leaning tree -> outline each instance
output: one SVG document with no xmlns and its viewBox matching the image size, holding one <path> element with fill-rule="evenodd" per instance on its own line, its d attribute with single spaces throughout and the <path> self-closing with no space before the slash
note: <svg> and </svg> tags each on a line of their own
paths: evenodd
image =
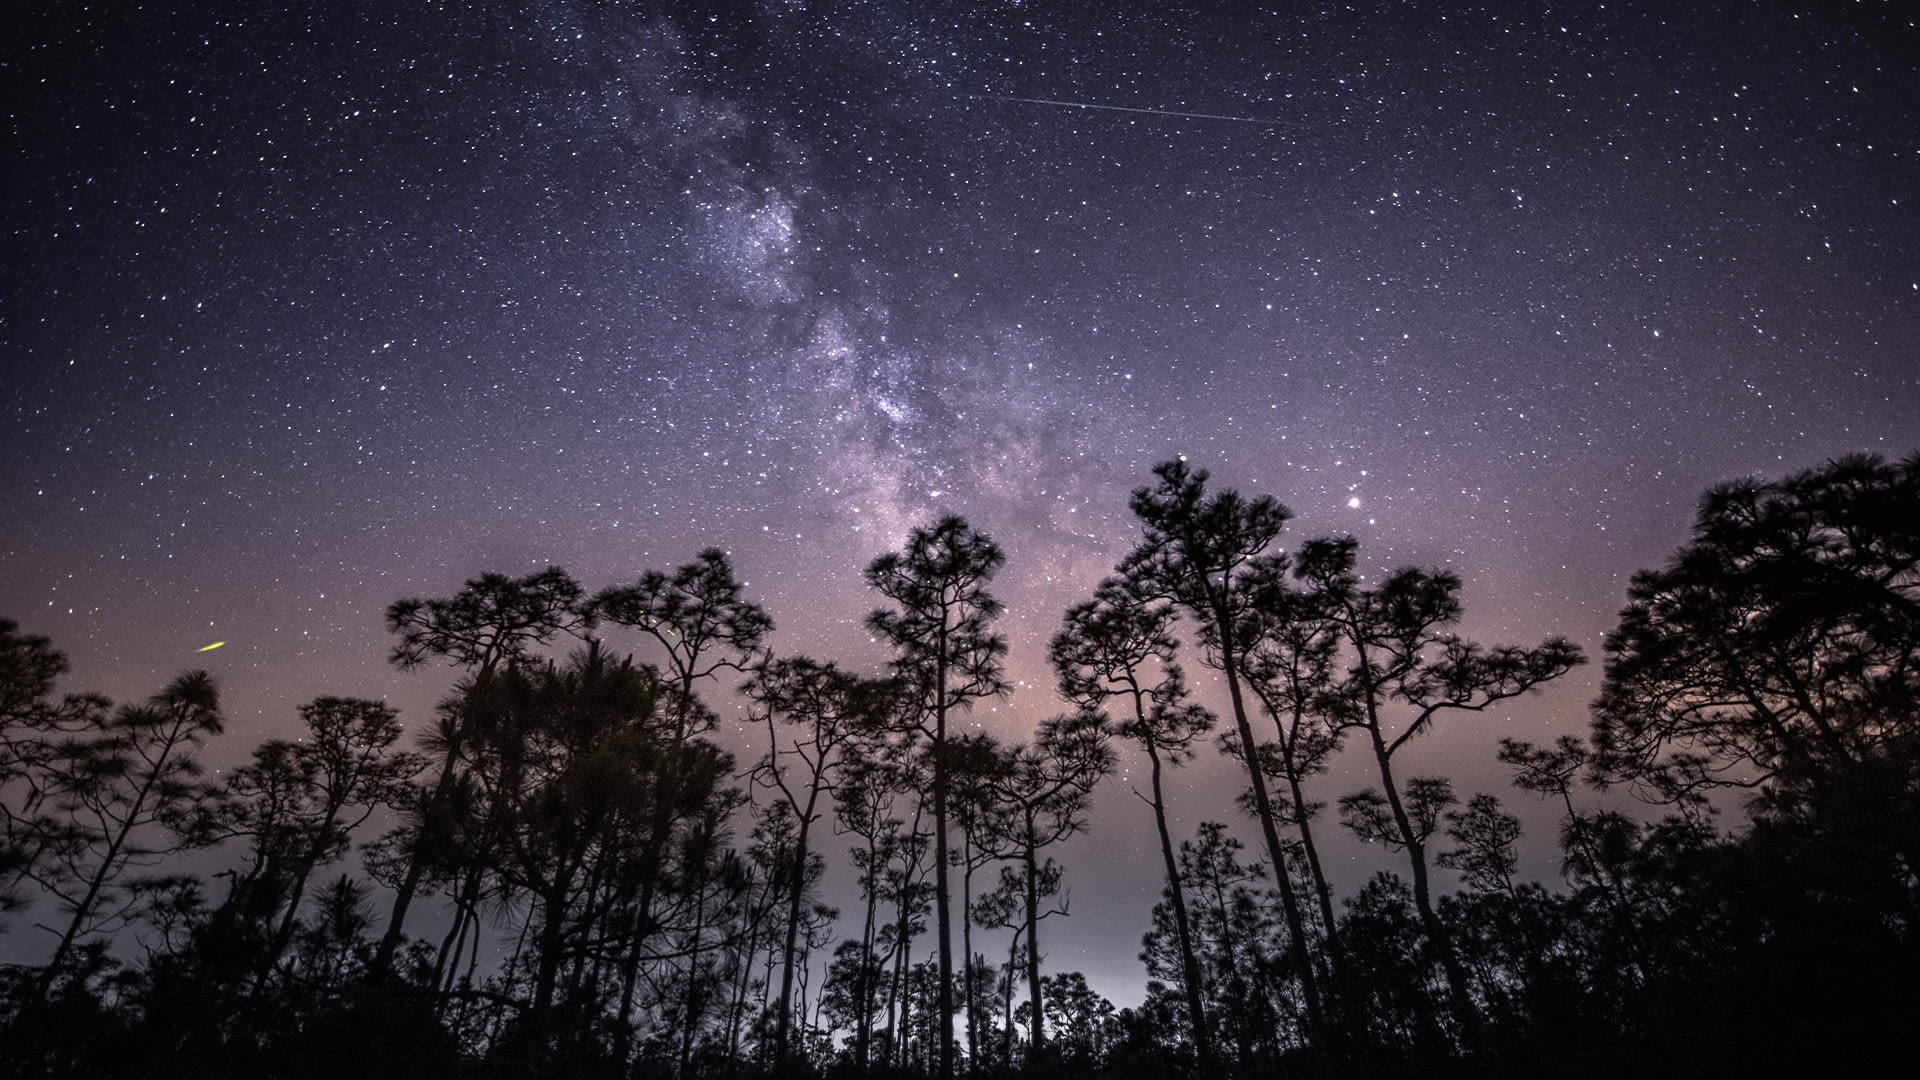
<svg viewBox="0 0 1920 1080">
<path fill-rule="evenodd" d="M 1272 862 L 1292 945 L 1288 958 L 1304 994 L 1309 1024 L 1317 1036 L 1326 1031 L 1322 997 L 1309 952 L 1306 924 L 1288 867 L 1246 702 L 1245 665 L 1252 643 L 1241 636 L 1252 605 L 1250 583 L 1281 556 L 1265 554 L 1293 514 L 1270 496 L 1248 500 L 1232 489 L 1208 493 L 1206 470 L 1192 470 L 1179 458 L 1154 466 L 1159 484 L 1134 490 L 1129 506 L 1142 523 L 1143 541 L 1123 560 L 1120 570 L 1148 595 L 1166 598 L 1195 622 L 1208 665 L 1219 671 L 1227 688 L 1238 749 L 1248 772 L 1251 802 Z"/>
<path fill-rule="evenodd" d="M 1380 786 L 1349 795 L 1339 802 L 1343 819 L 1361 837 L 1405 852 L 1421 924 L 1444 972 L 1452 1010 L 1471 1042 L 1477 1042 L 1478 1014 L 1470 996 L 1468 974 L 1432 901 L 1426 846 L 1455 797 L 1447 780 L 1435 777 L 1397 778 L 1396 761 L 1413 741 L 1432 731 L 1446 714 L 1482 712 L 1497 703 L 1535 690 L 1585 662 L 1579 647 L 1557 636 L 1535 647 L 1486 647 L 1451 632 L 1462 615 L 1460 578 L 1450 572 L 1406 567 L 1389 572 L 1376 586 L 1365 587 L 1355 567 L 1357 544 L 1351 537 L 1310 540 L 1297 554 L 1295 571 L 1328 619 L 1337 625 L 1349 667 L 1339 691 L 1348 701 L 1346 722 L 1366 741 Z"/>
<path fill-rule="evenodd" d="M 1193 742 L 1214 726 L 1214 715 L 1189 699 L 1173 633 L 1175 614 L 1171 605 L 1146 598 L 1126 578 L 1109 578 L 1098 585 L 1094 598 L 1070 609 L 1048 648 L 1061 695 L 1084 710 L 1100 710 L 1114 703 L 1110 718 L 1116 735 L 1139 746 L 1150 758 L 1149 795 L 1141 796 L 1153 812 L 1174 920 L 1191 1035 L 1201 1068 L 1212 1067 L 1212 1044 L 1203 997 L 1204 991 L 1183 884 L 1168 823 L 1164 782 L 1164 768 L 1193 760 Z"/>
</svg>

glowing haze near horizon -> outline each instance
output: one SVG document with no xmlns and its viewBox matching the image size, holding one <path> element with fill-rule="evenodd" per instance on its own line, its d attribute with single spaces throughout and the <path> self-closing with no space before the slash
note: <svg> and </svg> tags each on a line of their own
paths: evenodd
<svg viewBox="0 0 1920 1080">
<path fill-rule="evenodd" d="M 417 731 L 454 674 L 392 672 L 381 612 L 400 596 L 447 596 L 478 573 L 562 566 L 593 590 L 722 546 L 779 626 L 773 645 L 876 671 L 861 567 L 945 508 L 963 514 L 1007 550 L 998 593 L 1018 691 L 976 719 L 1008 739 L 1057 709 L 1043 648 L 1059 619 L 1138 539 L 1126 495 L 1176 453 L 1248 494 L 1273 494 L 1297 513 L 1282 543 L 1337 530 L 1359 536 L 1366 565 L 1444 565 L 1466 579 L 1467 631 L 1494 643 L 1566 633 L 1596 654 L 1632 573 L 1680 544 L 1703 486 L 1864 450 L 1898 457 L 1920 447 L 1920 125 L 1915 18 L 1903 4 L 1757 5 L 1695 15 L 1643 3 L 1549 16 L 1518 4 L 1442 13 L 1408 5 L 1249 8 L 908 3 L 530 6 L 512 15 L 388 4 L 67 10 L 26 19 L 10 48 L 0 427 L 0 610 L 72 656 L 70 688 L 144 697 L 180 670 L 206 666 L 220 680 L 231 724 L 213 759 L 236 762 L 319 693 L 389 697 Z M 1050 969 L 1082 969 L 1122 1004 L 1139 998 L 1138 940 L 1160 883 L 1149 818 L 1122 781 L 1107 785 L 1090 832 L 1063 847 L 1074 916 L 1043 928 Z M 1491 759 L 1497 736 L 1580 730 L 1598 672 L 1592 666 L 1540 695 L 1433 735 L 1407 766 L 1528 807 Z M 1232 813 L 1233 769 L 1208 751 L 1171 792 L 1179 830 Z M 1348 890 L 1393 860 L 1346 846 L 1335 870 Z M 1525 873 L 1551 878 L 1550 821 L 1532 818 Z M 1351 762 L 1314 789 L 1328 801 L 1367 782 Z"/>
</svg>

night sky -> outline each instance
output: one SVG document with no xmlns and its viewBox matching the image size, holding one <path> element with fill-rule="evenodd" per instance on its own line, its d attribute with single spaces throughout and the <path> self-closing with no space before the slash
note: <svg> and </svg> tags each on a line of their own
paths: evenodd
<svg viewBox="0 0 1920 1080">
<path fill-rule="evenodd" d="M 997 583 L 1019 691 L 976 719 L 1010 739 L 1060 708 L 1043 658 L 1046 638 L 1138 538 L 1126 495 L 1176 453 L 1246 493 L 1275 495 L 1298 515 L 1282 541 L 1349 531 L 1368 566 L 1443 565 L 1466 579 L 1467 632 L 1496 644 L 1566 633 L 1596 655 L 1634 569 L 1659 564 L 1684 538 L 1704 486 L 1865 450 L 1900 457 L 1920 446 L 1920 38 L 1910 4 L 1627 4 L 1541 15 L 1533 5 L 1242 5 L 901 3 L 706 5 L 538 4 L 512 14 L 413 4 L 74 6 L 16 22 L 5 47 L 7 138 L 0 330 L 0 611 L 71 655 L 71 688 L 139 698 L 197 665 L 221 680 L 231 731 L 212 756 L 229 764 L 295 724 L 294 705 L 323 693 L 389 697 L 417 730 L 455 675 L 389 669 L 382 610 L 400 596 L 450 596 L 468 577 L 562 566 L 593 591 L 723 546 L 779 627 L 773 645 L 874 672 L 887 657 L 859 625 L 877 602 L 860 569 L 945 508 L 964 514 L 1008 552 Z M 1082 969 L 1122 1005 L 1139 999 L 1138 941 L 1160 881 L 1150 817 L 1119 781 L 1102 795 L 1092 832 L 1062 849 L 1075 916 L 1043 927 L 1050 970 Z M 1459 722 L 1416 749 L 1410 766 L 1527 806 L 1491 757 L 1497 737 L 1581 730 L 1597 664 L 1508 710 Z M 1234 767 L 1208 751 L 1171 792 L 1182 836 L 1202 817 L 1230 817 Z M 1524 873 L 1552 877 L 1551 822 L 1533 821 Z M 1348 890 L 1390 858 L 1342 848 L 1336 870 Z M 1329 801 L 1367 782 L 1355 766 L 1314 789 Z"/>
</svg>

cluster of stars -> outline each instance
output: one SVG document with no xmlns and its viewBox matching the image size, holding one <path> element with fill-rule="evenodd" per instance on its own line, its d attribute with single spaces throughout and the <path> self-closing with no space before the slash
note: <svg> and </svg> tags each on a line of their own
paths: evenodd
<svg viewBox="0 0 1920 1080">
<path fill-rule="evenodd" d="M 9 132 L 5 459 L 0 612 L 54 637 L 90 686 L 138 697 L 179 666 L 183 627 L 217 629 L 224 680 L 248 728 L 275 733 L 316 693 L 395 693 L 421 722 L 435 693 L 385 671 L 379 612 L 399 595 L 444 595 L 483 570 L 527 572 L 554 562 L 598 586 L 726 546 L 783 628 L 776 645 L 878 664 L 862 630 L 861 566 L 940 510 L 959 510 L 1002 543 L 1017 693 L 981 722 L 1012 735 L 1054 710 L 1043 641 L 1137 538 L 1127 494 L 1174 454 L 1297 512 L 1286 538 L 1352 531 L 1371 560 L 1453 566 L 1467 577 L 1470 607 L 1516 639 L 1559 631 L 1596 647 L 1631 573 L 1672 549 L 1706 483 L 1864 449 L 1899 455 L 1920 446 L 1920 290 L 1911 269 L 1915 29 L 1887 10 L 1820 17 L 1756 10 L 1737 23 L 1647 5 L 1574 16 L 1343 8 L 1167 15 L 1155 4 L 927 13 L 914 5 L 859 4 L 687 18 L 565 6 L 483 20 L 423 9 L 373 28 L 348 13 L 104 14 L 27 29 Z M 1437 760 L 1479 753 L 1434 740 Z M 1554 707 L 1577 725 L 1579 690 Z"/>
</svg>

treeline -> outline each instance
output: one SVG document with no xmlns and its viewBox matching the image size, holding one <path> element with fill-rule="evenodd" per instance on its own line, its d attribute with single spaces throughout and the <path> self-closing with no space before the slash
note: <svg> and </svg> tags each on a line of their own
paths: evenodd
<svg viewBox="0 0 1920 1080">
<path fill-rule="evenodd" d="M 39 935 L 48 960 L 0 969 L 0 1072 L 16 1076 L 933 1077 L 1049 1074 L 1128 1077 L 1690 1074 L 1910 1063 L 1920 1002 L 1920 455 L 1896 464 L 1859 456 L 1773 482 L 1743 481 L 1707 493 L 1691 541 L 1663 568 L 1640 573 L 1605 651 L 1605 679 L 1587 736 L 1501 746 L 1516 788 L 1557 808 L 1562 881 L 1517 880 L 1519 822 L 1491 792 L 1461 798 L 1446 777 L 1414 774 L 1406 750 L 1433 728 L 1540 688 L 1585 661 L 1567 640 L 1494 648 L 1461 638 L 1458 577 L 1411 567 L 1365 579 L 1351 538 L 1311 539 L 1279 552 L 1285 507 L 1207 486 L 1207 474 L 1170 460 L 1131 499 L 1143 540 L 1063 623 L 1048 649 L 1064 708 L 1015 744 L 972 730 L 961 715 L 1008 690 L 991 582 L 1004 557 L 992 540 L 949 515 L 869 564 L 870 630 L 895 656 L 876 676 L 767 648 L 771 625 L 720 551 L 591 595 L 563 571 L 475 578 L 453 597 L 392 604 L 395 665 L 451 664 L 463 673 L 417 746 L 403 748 L 397 715 L 380 701 L 326 696 L 301 707 L 302 735 L 268 742 L 218 780 L 200 762 L 223 723 L 208 675 L 186 674 L 142 704 L 57 693 L 66 660 L 48 641 L 0 621 L 0 906 L 12 935 Z M 1042 937 L 1067 892 L 1061 853 L 1123 749 L 1145 759 L 1141 825 L 1154 823 L 1166 887 L 1144 936 L 1145 1004 L 1118 1011 L 1074 972 L 1045 971 Z M 1241 764 L 1243 821 L 1173 836 L 1164 778 L 1211 744 Z M 1337 897 L 1320 854 L 1335 829 L 1387 846 L 1405 863 Z M 736 690 L 749 705 L 762 749 L 741 761 L 716 742 L 712 695 Z M 1343 749 L 1371 764 L 1373 784 L 1326 802 L 1324 772 Z M 840 913 L 818 899 L 833 856 L 858 883 L 859 909 Z M 1181 662 L 1212 668 L 1227 692 L 1218 714 L 1192 698 Z M 1648 808 L 1638 817 L 1599 807 L 1588 790 L 1623 785 Z M 602 632 L 649 638 L 648 663 L 608 651 Z"/>
</svg>

